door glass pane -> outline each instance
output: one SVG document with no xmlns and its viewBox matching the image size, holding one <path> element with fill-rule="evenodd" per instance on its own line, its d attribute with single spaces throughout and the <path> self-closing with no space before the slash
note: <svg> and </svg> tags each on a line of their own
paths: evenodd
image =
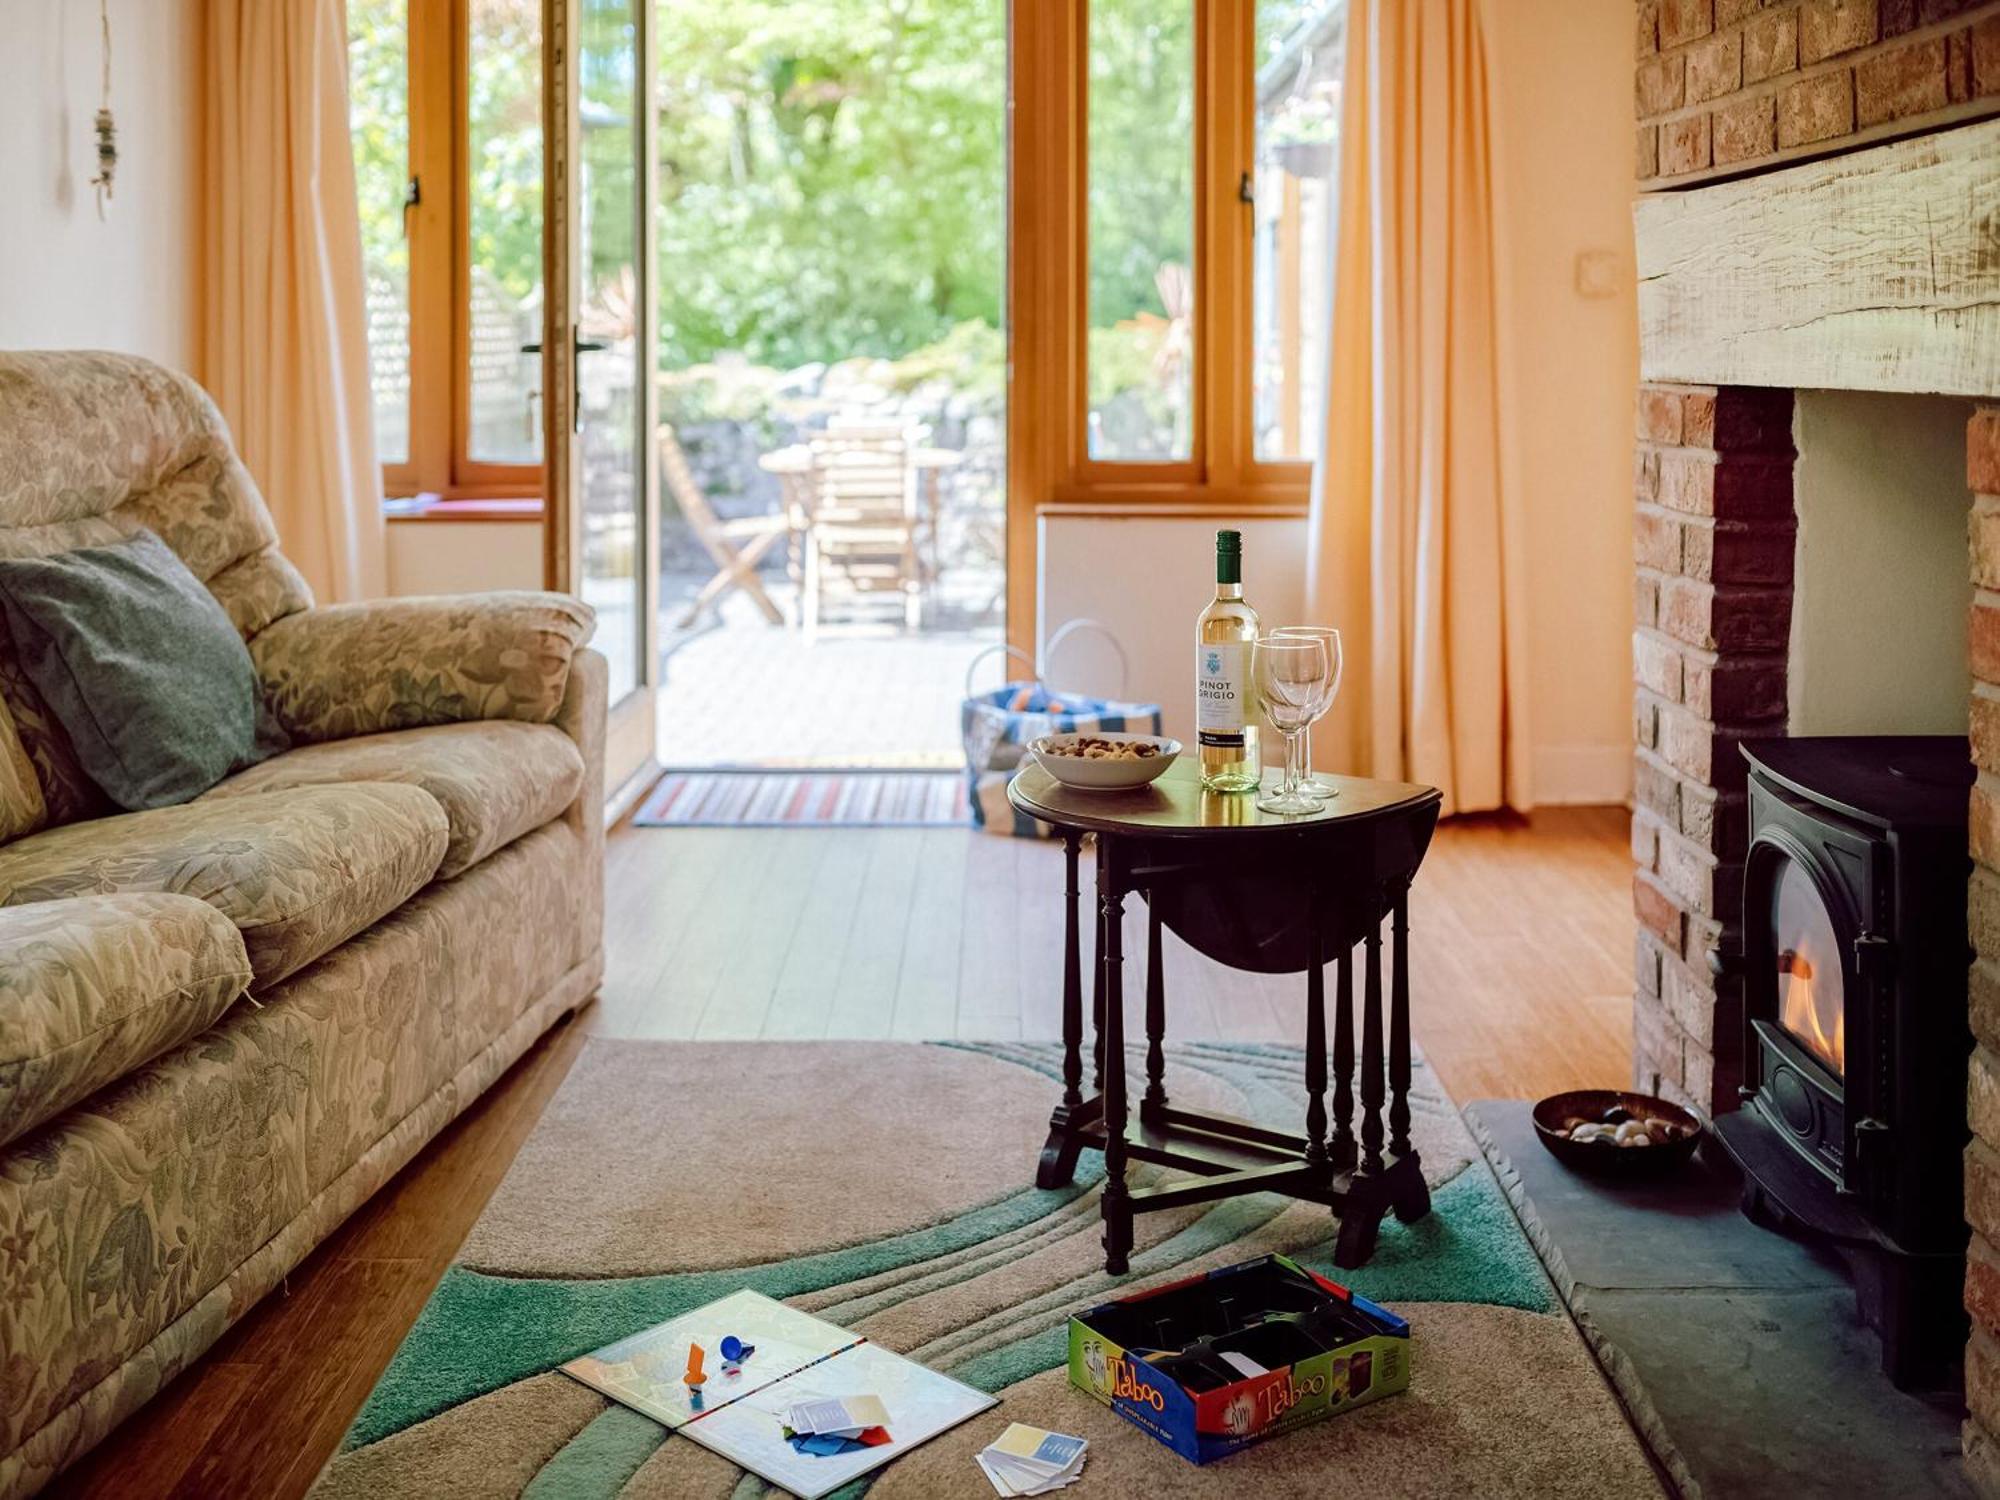
<svg viewBox="0 0 2000 1500">
<path fill-rule="evenodd" d="M 1341 77 L 1343 66 L 1346 0 L 1258 0 L 1256 48 L 1255 225 L 1253 259 L 1253 391 L 1256 458 L 1265 460 L 1312 459 L 1317 453 L 1324 382 Z"/>
<path fill-rule="evenodd" d="M 521 350 L 541 336 L 542 256 L 542 155 L 540 57 L 540 0 L 469 0 L 468 68 L 470 458 L 476 462 L 535 464 L 541 461 L 540 357 Z"/>
<path fill-rule="evenodd" d="M 1194 0 L 1091 0 L 1088 13 L 1088 426 L 1091 458 L 1144 461 L 1185 459 L 1191 455 L 1193 359 Z"/>
<path fill-rule="evenodd" d="M 1782 1025 L 1836 1074 L 1844 1073 L 1844 988 L 1840 946 L 1834 924 L 1810 877 L 1795 861 L 1786 860 L 1772 895 L 1772 920 L 1777 949 L 1779 1016 Z"/>
<path fill-rule="evenodd" d="M 643 303 L 639 264 L 638 110 L 645 93 L 638 82 L 635 0 L 584 0 L 580 13 L 577 106 L 580 117 L 580 283 L 578 378 L 579 391 L 583 594 L 599 615 L 594 644 L 609 658 L 611 699 L 615 702 L 639 685 L 643 628 L 640 560 L 649 548 L 643 530 L 641 382 L 646 378 L 638 321 Z"/>
<path fill-rule="evenodd" d="M 409 172 L 408 39 L 406 0 L 349 0 L 349 101 L 365 281 L 365 300 L 378 457 L 386 465 L 409 461 L 409 258 L 403 205 Z"/>
</svg>

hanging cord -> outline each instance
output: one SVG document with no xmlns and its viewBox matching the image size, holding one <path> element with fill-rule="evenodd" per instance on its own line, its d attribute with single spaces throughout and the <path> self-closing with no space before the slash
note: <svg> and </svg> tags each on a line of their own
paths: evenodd
<svg viewBox="0 0 2000 1500">
<path fill-rule="evenodd" d="M 110 107 L 111 93 L 111 32 L 108 14 L 108 0 L 100 0 L 102 62 L 101 77 L 101 104 L 95 115 L 95 127 L 97 142 L 98 174 L 91 179 L 100 221 L 107 217 L 107 206 L 113 195 L 113 182 L 117 160 L 114 118 Z"/>
</svg>

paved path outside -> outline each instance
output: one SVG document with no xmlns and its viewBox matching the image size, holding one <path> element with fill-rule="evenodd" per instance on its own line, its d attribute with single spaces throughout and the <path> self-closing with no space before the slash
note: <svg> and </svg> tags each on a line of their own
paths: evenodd
<svg viewBox="0 0 2000 1500">
<path fill-rule="evenodd" d="M 864 767 L 955 766 L 961 763 L 958 718 L 966 672 L 976 654 L 1001 640 L 999 623 L 912 633 L 888 624 L 828 625 L 810 647 L 794 627 L 767 623 L 739 592 L 725 598 L 719 617 L 690 632 L 667 632 L 660 698 L 659 759 L 666 767 L 835 765 Z M 998 653 L 979 669 L 981 686 L 1003 681 Z M 790 615 L 790 585 L 772 583 L 772 598 Z"/>
</svg>

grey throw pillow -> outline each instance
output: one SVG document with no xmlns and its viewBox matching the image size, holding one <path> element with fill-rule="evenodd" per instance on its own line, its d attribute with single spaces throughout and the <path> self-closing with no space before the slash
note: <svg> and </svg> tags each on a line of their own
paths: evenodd
<svg viewBox="0 0 2000 1500">
<path fill-rule="evenodd" d="M 182 803 L 208 789 L 232 771 L 284 748 L 282 733 L 265 712 L 256 673 L 244 642 L 216 599 L 156 535 L 143 530 L 122 541 L 41 558 L 0 559 L 0 599 L 21 665 L 75 745 L 78 763 L 116 805 L 135 810 Z"/>
</svg>

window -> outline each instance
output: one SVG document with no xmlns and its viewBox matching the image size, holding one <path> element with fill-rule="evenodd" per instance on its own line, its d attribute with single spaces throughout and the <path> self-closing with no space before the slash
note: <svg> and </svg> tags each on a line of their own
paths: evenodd
<svg viewBox="0 0 2000 1500">
<path fill-rule="evenodd" d="M 350 104 L 360 208 L 377 436 L 387 494 L 433 493 L 456 498 L 521 497 L 541 493 L 540 357 L 542 302 L 542 164 L 540 0 L 349 0 Z"/>
<path fill-rule="evenodd" d="M 1326 371 L 1326 344 L 1341 72 L 1344 8 L 1316 0 L 1260 0 L 1256 11 L 1252 355 L 1255 456 L 1259 461 L 1315 458 Z"/>
<path fill-rule="evenodd" d="M 1028 519 L 1041 504 L 1296 509 L 1305 505 L 1321 422 L 1346 0 L 1015 0 L 1012 336 L 1016 502 Z"/>
<path fill-rule="evenodd" d="M 1087 177 L 1088 333 L 1086 343 L 1089 457 L 1114 460 L 1183 460 L 1191 454 L 1193 400 L 1195 0 L 1093 0 L 1088 12 Z"/>
<path fill-rule="evenodd" d="M 407 465 L 409 458 L 410 334 L 409 257 L 403 206 L 409 175 L 409 54 L 406 0 L 350 0 L 350 112 L 366 283 L 366 308 L 378 454 L 386 469 Z"/>
</svg>

